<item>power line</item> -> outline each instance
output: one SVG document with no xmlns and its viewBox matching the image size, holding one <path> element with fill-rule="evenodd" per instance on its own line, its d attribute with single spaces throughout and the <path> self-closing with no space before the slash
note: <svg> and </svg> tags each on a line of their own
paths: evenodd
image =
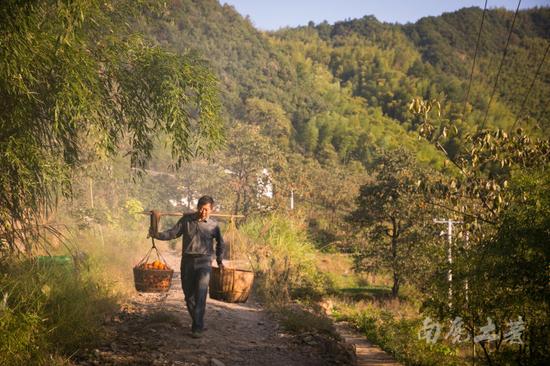
<svg viewBox="0 0 550 366">
<path fill-rule="evenodd" d="M 548 42 L 546 49 L 540 63 L 539 63 L 538 67 L 527 92 L 522 103 L 520 110 L 515 121 L 510 130 L 511 131 L 513 130 L 520 119 L 527 101 L 535 83 L 537 79 L 539 73 L 544 63 L 546 57 L 550 48 L 550 42 Z"/>
<path fill-rule="evenodd" d="M 479 45 L 484 22 L 486 12 L 488 0 L 485 0 L 484 8 L 483 10 L 481 22 L 476 43 L 476 46 L 474 54 L 473 62 L 470 75 L 468 87 L 467 92 L 465 99 L 462 114 L 464 120 L 464 118 L 465 113 L 471 87 L 473 76 Z"/>
<path fill-rule="evenodd" d="M 508 36 L 501 61 L 497 73 L 495 81 L 491 95 L 485 114 L 481 127 L 482 130 L 485 125 L 488 115 L 489 109 L 495 94 L 500 74 L 507 54 L 509 44 L 514 26 L 519 10 L 521 4 L 521 0 L 519 0 L 514 16 L 510 30 Z"/>
</svg>

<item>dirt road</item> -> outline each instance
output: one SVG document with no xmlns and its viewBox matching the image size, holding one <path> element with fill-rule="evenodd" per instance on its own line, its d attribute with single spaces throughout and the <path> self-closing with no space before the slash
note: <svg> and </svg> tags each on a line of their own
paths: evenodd
<svg viewBox="0 0 550 366">
<path fill-rule="evenodd" d="M 181 285 L 179 269 L 180 261 L 179 253 L 165 249 L 164 254 L 169 265 L 177 271 L 174 275 L 171 290 L 166 294 L 137 294 L 124 306 L 119 314 L 108 320 L 106 326 L 112 335 L 111 340 L 94 350 L 90 350 L 75 363 L 82 365 L 244 365 L 318 366 L 334 365 L 334 361 L 324 356 L 318 344 L 314 342 L 307 343 L 285 332 L 271 316 L 253 299 L 244 304 L 231 304 L 208 299 L 205 319 L 206 329 L 203 338 L 197 339 L 191 338 L 190 319 L 185 307 Z"/>
</svg>

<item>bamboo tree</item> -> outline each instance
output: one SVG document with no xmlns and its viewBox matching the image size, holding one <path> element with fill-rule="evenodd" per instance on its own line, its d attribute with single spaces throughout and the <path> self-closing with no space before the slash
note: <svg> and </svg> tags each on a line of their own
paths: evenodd
<svg viewBox="0 0 550 366">
<path fill-rule="evenodd" d="M 187 55 L 179 55 L 165 51 L 139 35 L 132 34 L 131 17 L 145 8 L 152 12 L 159 10 L 153 2 L 132 2 L 124 0 L 102 1 L 9 1 L 0 4 L 0 42 L 3 54 L 0 60 L 0 94 L 3 104 L 0 114 L 0 238 L 12 251 L 17 251 L 19 243 L 30 243 L 39 232 L 37 228 L 42 216 L 55 207 L 58 196 L 71 196 L 70 172 L 82 165 L 83 155 L 115 154 L 123 141 L 128 141 L 132 166 L 143 166 L 150 158 L 154 141 L 161 132 L 166 133 L 176 167 L 190 157 L 207 154 L 217 146 L 222 139 L 216 78 L 204 62 Z"/>
</svg>

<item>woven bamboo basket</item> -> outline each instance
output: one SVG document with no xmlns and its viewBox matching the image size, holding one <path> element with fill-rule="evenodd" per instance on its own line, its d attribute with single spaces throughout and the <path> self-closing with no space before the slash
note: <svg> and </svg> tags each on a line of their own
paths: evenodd
<svg viewBox="0 0 550 366">
<path fill-rule="evenodd" d="M 133 269 L 135 287 L 138 292 L 165 292 L 169 291 L 174 271 L 166 265 L 166 262 L 156 247 L 153 238 L 152 241 L 152 247 L 141 261 L 136 264 Z M 153 249 L 156 251 L 157 259 L 163 262 L 165 269 L 149 268 L 146 265 Z"/>
<path fill-rule="evenodd" d="M 166 270 L 152 269 L 145 269 L 134 267 L 133 269 L 134 277 L 134 281 L 136 290 L 140 292 L 165 292 L 169 291 L 174 270 L 170 269 Z"/>
<path fill-rule="evenodd" d="M 232 303 L 239 303 L 246 302 L 250 294 L 254 279 L 254 274 L 252 271 L 225 267 L 221 269 L 217 267 L 213 267 L 210 279 L 209 293 L 211 298 Z"/>
<path fill-rule="evenodd" d="M 251 292 L 254 279 L 254 272 L 250 270 L 242 268 L 237 268 L 237 266 L 244 267 L 246 262 L 250 263 L 250 259 L 246 260 L 235 260 L 235 257 L 246 255 L 247 245 L 246 238 L 241 235 L 236 226 L 235 222 L 232 217 L 224 237 L 224 241 L 229 244 L 229 257 L 231 265 L 229 267 L 225 266 L 221 269 L 217 267 L 213 267 L 210 279 L 209 293 L 211 298 L 232 303 L 246 302 Z"/>
</svg>

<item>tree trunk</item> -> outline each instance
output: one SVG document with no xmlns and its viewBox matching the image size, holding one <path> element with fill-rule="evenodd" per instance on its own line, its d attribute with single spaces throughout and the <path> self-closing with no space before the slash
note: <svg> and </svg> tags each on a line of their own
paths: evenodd
<svg viewBox="0 0 550 366">
<path fill-rule="evenodd" d="M 240 203 L 241 194 L 240 189 L 237 191 L 237 195 L 234 207 L 234 215 L 237 215 L 239 213 Z"/>
<path fill-rule="evenodd" d="M 400 283 L 399 276 L 396 270 L 394 268 L 393 275 L 393 280 L 392 293 L 392 297 L 397 298 L 400 285 Z"/>
<path fill-rule="evenodd" d="M 247 195 L 248 191 L 246 190 L 244 190 L 243 195 L 243 214 L 246 215 L 247 215 L 250 208 L 250 199 L 248 193 Z"/>
<path fill-rule="evenodd" d="M 490 356 L 486 348 L 486 344 L 485 342 L 481 342 L 479 343 L 482 348 L 483 352 L 484 352 L 485 358 L 489 366 L 492 366 L 493 364 Z"/>
<path fill-rule="evenodd" d="M 393 276 L 392 297 L 396 298 L 398 295 L 400 284 L 400 278 L 398 270 L 399 266 L 398 261 L 397 254 L 399 230 L 398 223 L 396 219 L 392 217 L 392 227 L 391 246 L 392 264 Z"/>
</svg>

